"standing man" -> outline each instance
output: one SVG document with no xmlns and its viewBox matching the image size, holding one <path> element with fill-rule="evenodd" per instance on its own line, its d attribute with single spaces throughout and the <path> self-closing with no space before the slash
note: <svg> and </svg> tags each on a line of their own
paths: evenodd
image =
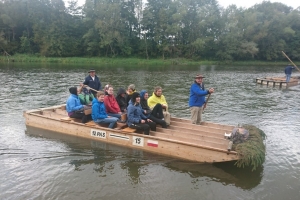
<svg viewBox="0 0 300 200">
<path fill-rule="evenodd" d="M 287 84 L 290 80 L 292 72 L 293 68 L 294 69 L 296 68 L 291 65 L 289 63 L 288 66 L 285 67 L 286 80 Z"/>
<path fill-rule="evenodd" d="M 96 90 L 99 91 L 101 90 L 101 84 L 100 80 L 96 74 L 95 75 L 95 71 L 94 69 L 90 69 L 89 71 L 89 75 L 86 77 L 84 83 L 83 81 L 83 85 L 88 85 L 90 88 L 94 89 L 94 90 L 91 90 L 91 91 L 96 98 L 96 91 L 93 91 Z"/>
<path fill-rule="evenodd" d="M 194 124 L 200 125 L 203 109 L 203 105 L 205 105 L 205 96 L 214 92 L 214 89 L 212 88 L 208 89 L 210 90 L 205 90 L 203 82 L 203 78 L 204 78 L 201 74 L 197 74 L 195 78 L 195 80 L 190 89 L 189 106 L 191 110 L 191 119 L 193 124 Z"/>
</svg>

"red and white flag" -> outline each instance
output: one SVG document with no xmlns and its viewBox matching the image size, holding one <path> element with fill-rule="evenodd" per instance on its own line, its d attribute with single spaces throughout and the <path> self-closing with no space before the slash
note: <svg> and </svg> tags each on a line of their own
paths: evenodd
<svg viewBox="0 0 300 200">
<path fill-rule="evenodd" d="M 156 147 L 158 147 L 158 141 L 150 140 L 147 141 L 147 146 Z"/>
</svg>

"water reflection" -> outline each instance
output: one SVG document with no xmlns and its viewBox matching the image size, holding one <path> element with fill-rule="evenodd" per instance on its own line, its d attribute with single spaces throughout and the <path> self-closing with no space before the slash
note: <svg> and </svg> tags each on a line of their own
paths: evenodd
<svg viewBox="0 0 300 200">
<path fill-rule="evenodd" d="M 74 170 L 81 171 L 85 165 L 94 165 L 93 170 L 98 173 L 98 176 L 106 176 L 106 173 L 113 171 L 116 168 L 112 161 L 119 160 L 118 164 L 120 168 L 126 171 L 126 175 L 130 180 L 132 184 L 136 184 L 140 183 L 140 175 L 147 175 L 147 166 L 154 164 L 160 164 L 171 171 L 174 171 L 187 174 L 193 179 L 197 180 L 202 177 L 208 177 L 213 181 L 220 182 L 224 185 L 232 184 L 243 189 L 251 189 L 258 185 L 262 179 L 263 167 L 258 168 L 255 172 L 248 168 L 237 168 L 233 162 L 210 164 L 195 163 L 166 157 L 142 151 L 97 141 L 81 138 L 44 130 L 27 126 L 26 135 L 33 137 L 37 137 L 49 139 L 61 142 L 65 144 L 70 148 L 71 154 L 80 159 L 73 159 L 68 163 L 74 166 Z"/>
<path fill-rule="evenodd" d="M 221 183 L 225 185 L 232 184 L 243 189 L 251 189 L 257 186 L 261 182 L 263 170 L 263 167 L 258 168 L 256 171 L 253 171 L 249 168 L 238 168 L 233 164 L 236 162 L 230 162 L 210 164 L 205 164 L 195 163 L 180 161 L 174 161 L 165 164 L 165 166 L 172 170 L 178 171 L 189 174 L 192 178 L 209 177 L 213 180 Z"/>
<path fill-rule="evenodd" d="M 238 168 L 233 164 L 236 162 L 227 162 L 225 163 L 219 163 L 213 164 L 218 168 L 220 168 L 225 172 L 233 175 L 237 180 L 234 184 L 239 187 L 243 188 L 244 189 L 250 189 L 254 188 L 261 183 L 261 181 L 263 177 L 264 172 L 264 168 L 263 165 L 258 167 L 254 172 L 251 167 L 239 168 Z"/>
<path fill-rule="evenodd" d="M 148 164 L 144 162 L 140 162 L 142 161 L 138 159 L 131 159 L 122 163 L 121 166 L 122 169 L 127 170 L 127 175 L 131 180 L 133 184 L 137 184 L 142 181 L 140 181 L 140 175 L 145 174 L 145 171 L 143 171 L 143 166 L 145 166 Z"/>
</svg>

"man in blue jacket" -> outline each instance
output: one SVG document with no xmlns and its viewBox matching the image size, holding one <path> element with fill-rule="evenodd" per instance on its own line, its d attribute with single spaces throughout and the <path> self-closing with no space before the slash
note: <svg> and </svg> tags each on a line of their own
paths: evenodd
<svg viewBox="0 0 300 200">
<path fill-rule="evenodd" d="M 100 80 L 96 74 L 95 70 L 94 69 L 90 69 L 89 71 L 89 75 L 86 77 L 84 83 L 83 81 L 83 85 L 87 85 L 91 88 L 92 88 L 91 92 L 92 92 L 95 97 L 98 90 L 99 92 L 101 89 L 101 84 Z M 96 91 L 94 91 L 95 89 Z"/>
<path fill-rule="evenodd" d="M 203 78 L 204 78 L 201 74 L 197 74 L 199 75 L 196 75 L 194 83 L 192 84 L 190 89 L 189 106 L 191 110 L 191 119 L 193 124 L 195 124 L 200 125 L 203 109 L 203 108 L 205 105 L 205 96 L 214 92 L 214 89 L 212 88 L 208 89 L 210 90 L 205 90 L 203 82 Z"/>
<path fill-rule="evenodd" d="M 289 65 L 285 67 L 286 80 L 287 84 L 290 80 L 293 68 L 294 69 L 296 68 L 294 67 L 289 64 Z"/>
</svg>

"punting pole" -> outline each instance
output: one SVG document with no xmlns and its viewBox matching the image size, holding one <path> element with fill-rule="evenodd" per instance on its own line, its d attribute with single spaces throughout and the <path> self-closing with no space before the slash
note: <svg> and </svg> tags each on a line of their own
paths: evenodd
<svg viewBox="0 0 300 200">
<path fill-rule="evenodd" d="M 95 91 L 96 92 L 100 92 L 92 88 L 87 85 L 83 85 L 83 87 L 87 87 L 91 90 Z"/>
<path fill-rule="evenodd" d="M 206 109 L 207 103 L 211 95 L 211 92 L 208 96 L 208 98 L 207 98 L 205 103 L 203 107 L 203 111 L 201 112 L 204 112 L 205 107 Z"/>
<path fill-rule="evenodd" d="M 300 71 L 298 67 L 294 64 L 290 58 L 282 51 L 282 52 L 287 59 L 296 67 L 298 71 Z"/>
</svg>

